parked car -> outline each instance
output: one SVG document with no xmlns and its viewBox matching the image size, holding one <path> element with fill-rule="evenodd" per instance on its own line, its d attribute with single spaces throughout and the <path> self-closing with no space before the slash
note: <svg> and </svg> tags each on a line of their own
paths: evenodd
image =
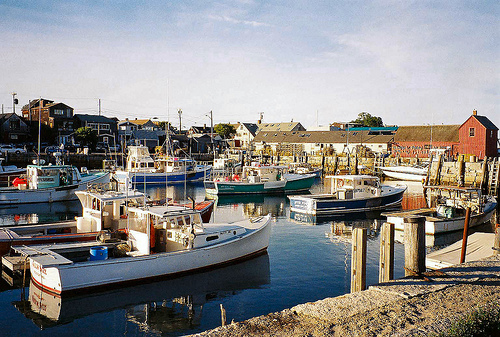
<svg viewBox="0 0 500 337">
<path fill-rule="evenodd" d="M 19 154 L 23 153 L 27 153 L 27 152 L 24 148 L 20 147 L 17 147 L 13 145 L 0 145 L 0 151 L 2 154 L 11 153 Z"/>
<path fill-rule="evenodd" d="M 50 155 L 54 153 L 60 152 L 62 154 L 69 154 L 69 150 L 62 148 L 61 150 L 60 146 L 49 146 L 45 148 L 45 153 Z"/>
</svg>

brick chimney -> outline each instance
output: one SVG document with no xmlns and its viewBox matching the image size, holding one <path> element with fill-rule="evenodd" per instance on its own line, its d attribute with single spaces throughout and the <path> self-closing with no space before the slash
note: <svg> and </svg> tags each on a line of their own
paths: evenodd
<svg viewBox="0 0 500 337">
<path fill-rule="evenodd" d="M 476 116 L 477 114 L 477 110 L 473 110 L 473 115 Z"/>
</svg>

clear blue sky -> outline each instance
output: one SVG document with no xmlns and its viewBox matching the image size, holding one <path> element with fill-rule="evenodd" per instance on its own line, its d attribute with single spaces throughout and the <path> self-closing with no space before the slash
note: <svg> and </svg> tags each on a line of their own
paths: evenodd
<svg viewBox="0 0 500 337">
<path fill-rule="evenodd" d="M 12 108 L 12 91 L 17 92 L 21 105 L 40 96 L 69 104 L 78 113 L 97 113 L 97 99 L 101 98 L 103 114 L 120 118 L 169 118 L 174 124 L 178 122 L 177 109 L 182 108 L 183 125 L 211 124 L 207 115 L 212 109 L 215 122 L 256 122 L 260 112 L 264 112 L 264 122 L 300 121 L 305 127 L 355 119 L 358 113 L 365 111 L 382 118 L 385 123 L 403 125 L 436 124 L 462 124 L 476 108 L 479 114 L 487 116 L 500 128 L 499 94 L 500 82 L 500 1 L 494 1 L 259 1 L 248 0 L 192 1 L 118 1 L 0 0 L 0 101 L 8 113 Z"/>
</svg>

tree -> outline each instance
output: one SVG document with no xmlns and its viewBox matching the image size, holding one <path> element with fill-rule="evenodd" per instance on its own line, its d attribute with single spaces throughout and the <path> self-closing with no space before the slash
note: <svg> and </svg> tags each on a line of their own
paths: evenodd
<svg viewBox="0 0 500 337">
<path fill-rule="evenodd" d="M 230 137 L 230 135 L 237 133 L 233 125 L 229 124 L 218 124 L 214 127 L 214 131 L 218 134 L 224 139 L 226 139 Z"/>
<path fill-rule="evenodd" d="M 89 127 L 79 127 L 75 132 L 75 136 L 78 141 L 84 146 L 87 146 L 94 150 L 98 142 L 98 136 L 96 131 Z"/>
<path fill-rule="evenodd" d="M 379 127 L 383 126 L 383 122 L 381 117 L 372 116 L 370 113 L 366 112 L 362 112 L 358 114 L 358 118 L 355 120 L 350 122 L 362 124 L 363 126 L 370 127 Z"/>
</svg>

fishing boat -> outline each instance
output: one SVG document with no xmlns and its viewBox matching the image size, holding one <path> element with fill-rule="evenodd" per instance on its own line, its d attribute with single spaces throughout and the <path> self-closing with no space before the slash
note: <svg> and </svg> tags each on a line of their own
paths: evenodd
<svg viewBox="0 0 500 337">
<path fill-rule="evenodd" d="M 0 158 L 0 186 L 10 186 L 13 180 L 26 173 L 26 168 L 18 168 L 17 166 L 13 165 L 3 165 L 5 158 Z"/>
<path fill-rule="evenodd" d="M 330 189 L 329 193 L 309 195 L 304 195 L 290 196 L 290 212 L 299 213 L 318 216 L 374 211 L 396 206 L 400 204 L 407 187 L 403 185 L 391 186 L 385 185 L 381 185 L 378 177 L 367 175 L 335 175 L 325 177 L 325 185 L 329 185 Z"/>
<path fill-rule="evenodd" d="M 114 179 L 120 184 L 125 185 L 127 181 L 133 184 L 161 184 L 172 183 L 202 181 L 205 177 L 210 175 L 211 165 L 198 165 L 192 158 L 182 158 L 166 155 L 158 155 L 154 160 L 151 156 L 146 146 L 129 146 L 125 170 L 117 170 L 113 175 Z"/>
<path fill-rule="evenodd" d="M 82 210 L 82 216 L 76 217 L 74 220 L 43 224 L 36 224 L 6 227 L 0 228 L 0 257 L 9 252 L 12 245 L 32 245 L 48 243 L 86 241 L 95 241 L 98 235 L 122 235 L 117 232 L 127 229 L 127 207 L 146 207 L 150 209 L 161 207 L 161 203 L 149 201 L 145 195 L 137 190 L 121 191 L 116 191 L 109 189 L 109 184 L 92 185 L 88 190 L 75 192 L 81 204 Z M 212 213 L 214 202 L 206 200 L 189 204 L 169 202 L 177 207 L 191 208 L 200 211 L 203 222 L 209 222 Z"/>
<path fill-rule="evenodd" d="M 382 213 L 382 215 L 387 217 L 387 222 L 394 223 L 396 230 L 404 231 L 404 222 L 405 218 L 419 216 L 425 217 L 425 234 L 430 235 L 463 230 L 466 218 L 466 209 L 470 208 L 469 228 L 489 222 L 498 203 L 494 197 L 486 195 L 482 195 L 481 189 L 468 187 L 440 186 L 424 186 L 424 192 L 427 196 L 426 200 L 428 208 L 424 208 L 406 211 Z"/>
<path fill-rule="evenodd" d="M 28 165 L 26 171 L 26 178 L 18 178 L 12 182 L 14 186 L 8 187 L 0 188 L 0 206 L 6 206 L 18 204 L 33 203 L 49 203 L 63 201 L 76 200 L 77 197 L 74 191 L 85 190 L 89 184 L 93 184 L 106 183 L 110 181 L 109 173 L 101 171 L 97 172 L 79 171 L 74 165 L 68 165 L 60 164 L 58 165 Z"/>
<path fill-rule="evenodd" d="M 295 163 L 290 163 L 288 166 L 288 170 L 290 173 L 305 174 L 314 174 L 319 179 L 322 175 L 322 171 L 321 167 L 313 167 L 311 164 L 307 163 L 293 162 Z"/>
<path fill-rule="evenodd" d="M 378 167 L 382 172 L 386 176 L 393 179 L 398 180 L 413 181 L 417 181 L 422 182 L 426 177 L 429 169 L 429 165 L 404 166 L 402 165 L 396 166 L 392 166 L 384 167 L 382 166 Z"/>
<path fill-rule="evenodd" d="M 219 177 L 204 181 L 205 190 L 208 195 L 268 194 L 283 193 L 296 193 L 302 191 L 306 191 L 310 189 L 315 180 L 315 174 L 304 174 L 288 173 L 288 168 L 285 166 L 263 165 L 252 163 L 252 165 L 244 167 L 241 176 L 237 174 L 223 178 Z"/>
<path fill-rule="evenodd" d="M 55 294 L 69 293 L 86 289 L 136 282 L 168 276 L 172 277 L 216 267 L 243 260 L 262 254 L 267 250 L 270 234 L 270 215 L 247 219 L 230 223 L 202 223 L 200 212 L 183 208 L 176 209 L 174 205 L 151 208 L 129 208 L 127 240 L 106 240 L 97 245 L 89 242 L 30 246 L 14 246 L 13 250 L 29 258 L 31 279 L 40 288 Z"/>
</svg>

